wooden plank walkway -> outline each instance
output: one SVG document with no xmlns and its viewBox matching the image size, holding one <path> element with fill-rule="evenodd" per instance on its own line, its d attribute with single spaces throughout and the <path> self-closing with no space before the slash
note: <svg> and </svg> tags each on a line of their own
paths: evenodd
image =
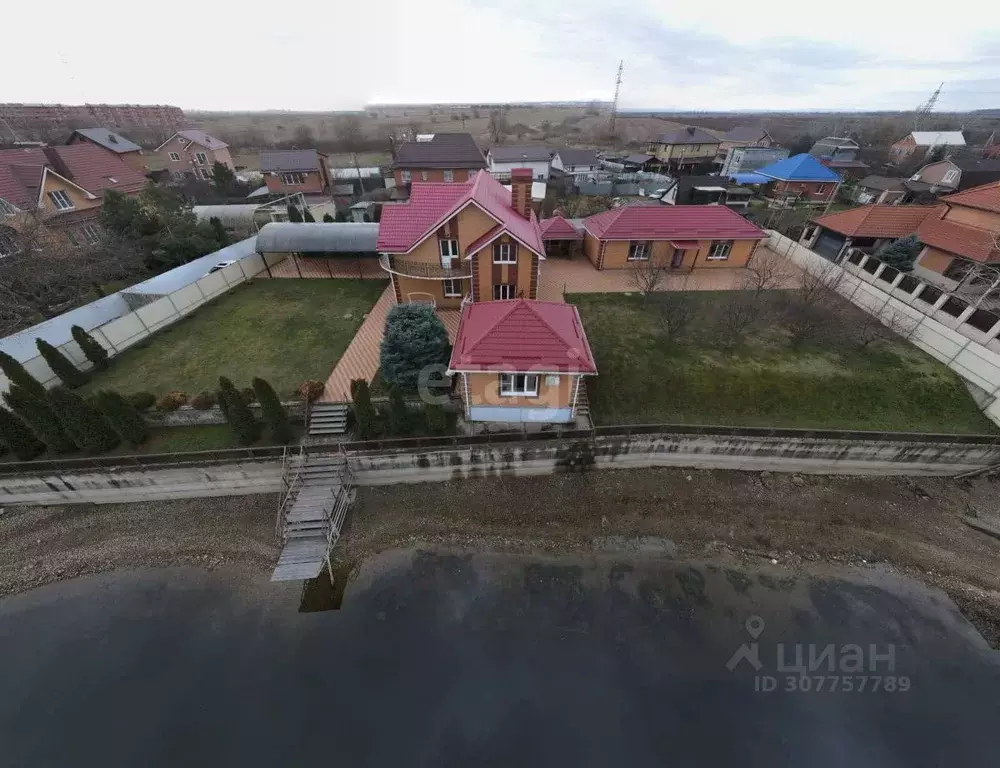
<svg viewBox="0 0 1000 768">
<path fill-rule="evenodd" d="M 270 266 L 271 278 L 307 278 L 318 279 L 327 278 L 356 279 L 360 277 L 364 279 L 385 279 L 389 276 L 379 265 L 378 258 L 373 256 L 329 258 L 323 257 L 298 257 L 290 255 L 282 261 Z M 266 271 L 257 277 L 267 278 Z"/>
</svg>

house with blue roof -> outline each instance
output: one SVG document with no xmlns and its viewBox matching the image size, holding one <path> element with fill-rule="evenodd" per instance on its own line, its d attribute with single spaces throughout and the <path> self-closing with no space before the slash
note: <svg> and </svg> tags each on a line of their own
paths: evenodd
<svg viewBox="0 0 1000 768">
<path fill-rule="evenodd" d="M 757 184 L 766 185 L 765 198 L 772 203 L 785 204 L 791 200 L 806 204 L 819 206 L 826 205 L 834 196 L 838 187 L 842 180 L 840 176 L 824 165 L 815 157 L 807 153 L 802 153 L 765 166 L 751 173 L 740 173 L 733 176 L 734 180 L 742 184 Z"/>
</svg>

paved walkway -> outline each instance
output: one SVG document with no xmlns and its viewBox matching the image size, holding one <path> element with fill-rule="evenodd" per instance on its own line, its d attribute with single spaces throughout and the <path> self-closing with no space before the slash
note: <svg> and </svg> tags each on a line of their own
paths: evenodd
<svg viewBox="0 0 1000 768">
<path fill-rule="evenodd" d="M 339 257 L 297 257 L 293 255 L 270 267 L 272 278 L 349 278 L 384 279 L 388 276 L 379 266 L 378 258 L 370 256 L 358 257 L 343 256 Z M 265 271 L 260 277 L 268 277 Z"/>
</svg>

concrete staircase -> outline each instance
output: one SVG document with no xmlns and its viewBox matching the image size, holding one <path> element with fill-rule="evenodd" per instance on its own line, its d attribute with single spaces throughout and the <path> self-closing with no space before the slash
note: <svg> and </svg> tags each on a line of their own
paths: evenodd
<svg viewBox="0 0 1000 768">
<path fill-rule="evenodd" d="M 309 438 L 326 438 L 346 433 L 349 405 L 345 403 L 316 403 L 311 408 L 309 413 L 308 434 Z"/>
</svg>

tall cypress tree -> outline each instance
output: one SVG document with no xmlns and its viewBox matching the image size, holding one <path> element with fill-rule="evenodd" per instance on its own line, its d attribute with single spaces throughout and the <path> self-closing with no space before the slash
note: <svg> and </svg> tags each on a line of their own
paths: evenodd
<svg viewBox="0 0 1000 768">
<path fill-rule="evenodd" d="M 108 351 L 78 324 L 71 327 L 71 334 L 86 357 L 93 365 L 96 370 L 106 370 L 108 366 Z"/>
<path fill-rule="evenodd" d="M 226 247 L 230 244 L 229 237 L 221 221 L 218 217 L 210 217 L 209 223 L 220 248 Z"/>
<path fill-rule="evenodd" d="M 335 221 L 334 217 L 329 213 L 325 213 L 323 216 L 322 221 L 325 223 L 334 223 Z"/>
<path fill-rule="evenodd" d="M 303 220 L 302 214 L 296 206 L 290 203 L 287 206 L 287 211 L 289 222 L 301 223 Z"/>
<path fill-rule="evenodd" d="M 242 395 L 235 387 L 231 380 L 225 377 L 220 377 L 218 398 L 220 402 L 220 407 L 239 443 L 243 445 L 249 445 L 256 441 L 259 436 L 259 425 L 256 421 L 252 411 Z"/>
<path fill-rule="evenodd" d="M 262 410 L 263 419 L 268 428 L 272 441 L 278 444 L 286 444 L 292 440 L 294 433 L 285 408 L 269 383 L 261 378 L 254 378 L 252 382 L 255 393 Z"/>
<path fill-rule="evenodd" d="M 4 408 L 0 408 L 0 442 L 7 446 L 18 459 L 24 461 L 30 460 L 45 450 L 45 445 L 38 440 L 30 428 L 15 414 Z"/>
<path fill-rule="evenodd" d="M 53 371 L 65 385 L 71 388 L 76 388 L 83 385 L 88 379 L 87 375 L 81 371 L 58 349 L 43 339 L 37 337 L 36 345 L 40 353 Z"/>
<path fill-rule="evenodd" d="M 90 453 L 103 453 L 117 446 L 120 442 L 120 438 L 108 421 L 100 411 L 75 393 L 62 388 L 55 388 L 50 393 L 50 398 L 67 430 L 80 448 Z"/>
<path fill-rule="evenodd" d="M 305 208 L 303 212 L 303 221 L 309 223 L 315 223 L 315 219 L 314 217 L 308 208 Z"/>
<path fill-rule="evenodd" d="M 58 417 L 47 397 L 37 398 L 21 385 L 15 383 L 3 397 L 9 407 L 27 423 L 38 438 L 54 453 L 68 453 L 76 450 L 77 446 Z"/>
<path fill-rule="evenodd" d="M 112 391 L 101 391 L 95 395 L 94 402 L 111 424 L 114 429 L 124 440 L 133 445 L 142 444 L 148 438 L 149 428 L 139 411 L 120 394 Z"/>
<path fill-rule="evenodd" d="M 47 392 L 45 387 L 32 376 L 27 371 L 21 363 L 7 353 L 0 351 L 0 368 L 10 381 L 12 385 L 16 383 L 38 398 L 45 399 Z"/>
</svg>

